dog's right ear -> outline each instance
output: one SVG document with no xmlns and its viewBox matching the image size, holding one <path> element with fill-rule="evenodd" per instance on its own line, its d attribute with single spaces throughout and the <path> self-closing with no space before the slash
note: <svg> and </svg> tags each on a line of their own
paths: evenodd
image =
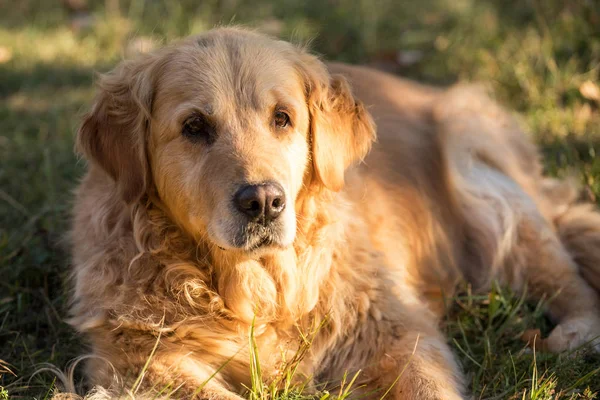
<svg viewBox="0 0 600 400">
<path fill-rule="evenodd" d="M 99 91 L 92 109 L 85 117 L 77 135 L 76 148 L 86 158 L 100 167 L 115 180 L 121 198 L 129 205 L 140 199 L 148 186 L 149 175 L 146 153 L 146 138 L 150 122 L 154 87 L 152 69 L 153 59 L 148 55 L 141 59 L 124 62 L 111 72 L 101 77 L 98 85 Z"/>
</svg>

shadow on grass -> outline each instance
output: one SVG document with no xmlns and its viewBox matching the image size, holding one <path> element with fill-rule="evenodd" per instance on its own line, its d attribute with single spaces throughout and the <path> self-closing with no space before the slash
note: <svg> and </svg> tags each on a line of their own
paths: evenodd
<svg viewBox="0 0 600 400">
<path fill-rule="evenodd" d="M 40 63 L 34 65 L 30 68 L 17 70 L 7 65 L 0 65 L 0 94 L 0 98 L 22 91 L 35 92 L 41 85 L 47 88 L 67 90 L 70 88 L 85 87 L 89 87 L 94 82 L 96 71 L 106 71 L 109 67 L 99 66 L 95 69 L 75 66 L 58 66 Z"/>
<path fill-rule="evenodd" d="M 42 363 L 49 362 L 61 367 L 81 353 L 81 342 L 66 322 L 68 294 L 67 276 L 70 263 L 65 235 L 69 223 L 72 200 L 71 190 L 82 171 L 73 152 L 73 137 L 80 110 L 88 104 L 91 96 L 94 71 L 89 68 L 53 66 L 41 63 L 24 70 L 11 69 L 9 63 L 0 67 L 0 194 L 0 357 L 16 375 L 0 370 L 0 385 L 8 389 L 11 394 L 44 397 L 53 380 L 52 374 L 44 373 L 29 379 Z"/>
</svg>

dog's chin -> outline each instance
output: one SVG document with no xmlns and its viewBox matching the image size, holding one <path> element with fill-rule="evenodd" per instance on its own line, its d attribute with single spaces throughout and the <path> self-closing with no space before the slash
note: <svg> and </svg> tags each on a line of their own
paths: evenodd
<svg viewBox="0 0 600 400">
<path fill-rule="evenodd" d="M 269 235 L 260 236 L 256 236 L 250 235 L 244 242 L 243 246 L 239 247 L 239 251 L 245 252 L 245 253 L 253 255 L 262 255 L 267 254 L 271 252 L 284 249 L 290 245 L 290 244 L 282 242 L 282 241 Z"/>
<path fill-rule="evenodd" d="M 263 238 L 255 243 L 243 249 L 244 252 L 250 255 L 255 256 L 262 256 L 271 253 L 275 251 L 281 250 L 288 247 L 277 241 L 274 241 L 269 238 Z"/>
<path fill-rule="evenodd" d="M 212 230 L 209 228 L 209 238 L 220 250 L 243 253 L 252 257 L 266 255 L 266 254 L 287 248 L 293 244 L 295 233 L 295 224 L 285 223 L 280 221 L 269 226 L 253 223 L 246 224 L 224 225 L 216 226 L 217 229 Z"/>
<path fill-rule="evenodd" d="M 246 237 L 239 237 L 225 243 L 222 241 L 213 241 L 219 249 L 223 251 L 228 251 L 242 253 L 252 257 L 259 257 L 276 251 L 285 249 L 291 245 L 291 243 L 286 243 L 269 235 L 264 235 L 260 236 L 256 235 L 246 235 Z"/>
<path fill-rule="evenodd" d="M 221 246 L 217 245 L 221 251 L 228 252 L 237 253 L 246 257 L 257 259 L 278 251 L 282 250 L 290 246 L 288 245 L 283 245 L 283 244 L 266 239 L 264 239 L 250 245 L 246 245 L 238 247 L 228 246 Z"/>
</svg>

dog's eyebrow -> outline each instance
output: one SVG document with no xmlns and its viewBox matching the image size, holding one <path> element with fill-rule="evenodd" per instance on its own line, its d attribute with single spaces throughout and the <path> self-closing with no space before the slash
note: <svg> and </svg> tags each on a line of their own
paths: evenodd
<svg viewBox="0 0 600 400">
<path fill-rule="evenodd" d="M 196 43 L 201 47 L 207 47 L 214 44 L 215 41 L 213 37 L 206 35 L 202 35 L 196 38 Z"/>
<path fill-rule="evenodd" d="M 299 101 L 296 97 L 289 94 L 283 90 L 277 89 L 272 92 L 273 98 L 272 96 L 273 107 L 279 106 L 283 108 L 287 109 L 291 111 L 295 111 L 295 109 L 301 107 L 303 103 Z"/>
<path fill-rule="evenodd" d="M 205 105 L 194 102 L 185 102 L 178 105 L 178 106 L 171 110 L 170 117 L 171 121 L 175 123 L 182 123 L 184 119 L 188 117 L 191 113 L 199 113 L 211 118 L 215 113 L 214 105 L 210 104 Z"/>
</svg>

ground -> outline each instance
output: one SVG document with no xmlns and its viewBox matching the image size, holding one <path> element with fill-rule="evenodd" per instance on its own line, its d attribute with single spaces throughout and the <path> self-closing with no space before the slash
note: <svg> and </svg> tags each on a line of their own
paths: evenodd
<svg viewBox="0 0 600 400">
<path fill-rule="evenodd" d="M 219 1 L 65 0 L 61 2 L 41 0 L 0 1 L 0 94 L 0 398 L 50 398 L 55 386 L 55 375 L 43 368 L 52 365 L 65 370 L 69 361 L 83 351 L 80 341 L 66 323 L 68 257 L 64 240 L 72 198 L 71 191 L 84 169 L 73 153 L 73 137 L 80 117 L 92 99 L 94 72 L 105 72 L 137 47 L 149 47 L 181 36 L 202 31 L 219 24 L 244 23 L 291 40 L 311 42 L 312 49 L 330 59 L 374 65 L 421 81 L 444 85 L 463 80 L 485 82 L 501 102 L 519 114 L 530 135 L 541 145 L 547 174 L 577 178 L 592 202 L 600 195 L 600 160 L 594 156 L 600 148 L 600 3 L 596 0 L 422 0 L 413 3 L 390 0 L 229 0 Z M 549 356 L 528 349 L 519 338 L 526 328 L 541 327 L 546 333 L 550 326 L 541 314 L 541 305 L 524 303 L 521 297 L 499 287 L 487 296 L 472 296 L 466 287 L 443 326 L 450 342 L 461 361 L 474 397 L 501 399 L 592 399 L 600 389 L 600 355 L 590 354 Z M 250 396 L 263 399 L 267 391 L 256 386 Z M 282 398 L 301 398 L 298 390 Z"/>
</svg>

